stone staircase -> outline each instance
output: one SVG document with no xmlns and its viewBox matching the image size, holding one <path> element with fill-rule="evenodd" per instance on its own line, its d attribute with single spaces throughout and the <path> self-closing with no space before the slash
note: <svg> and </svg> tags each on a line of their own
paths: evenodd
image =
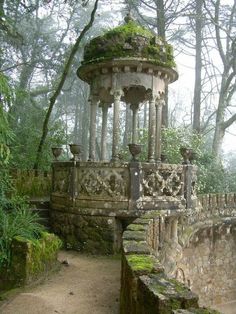
<svg viewBox="0 0 236 314">
<path fill-rule="evenodd" d="M 50 202 L 49 197 L 45 197 L 43 198 L 38 198 L 30 199 L 30 206 L 31 210 L 39 215 L 40 219 L 39 223 L 40 222 L 43 226 L 45 226 L 48 231 L 50 231 L 51 228 L 50 223 L 49 211 L 50 209 Z"/>
</svg>

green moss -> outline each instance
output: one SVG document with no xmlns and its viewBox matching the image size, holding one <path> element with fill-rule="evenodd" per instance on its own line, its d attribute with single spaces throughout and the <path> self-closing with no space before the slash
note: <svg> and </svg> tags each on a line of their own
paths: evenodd
<svg viewBox="0 0 236 314">
<path fill-rule="evenodd" d="M 127 256 L 127 260 L 131 267 L 133 271 L 140 271 L 151 272 L 154 267 L 154 262 L 155 262 L 153 257 L 146 255 L 140 255 L 136 254 L 138 255 L 129 255 Z"/>
<path fill-rule="evenodd" d="M 127 230 L 136 231 L 145 231 L 146 229 L 144 225 L 138 224 L 130 224 L 127 228 Z"/>
<path fill-rule="evenodd" d="M 180 300 L 172 299 L 170 301 L 170 306 L 172 310 L 175 310 L 181 308 L 181 301 Z"/>
<path fill-rule="evenodd" d="M 150 31 L 144 28 L 135 22 L 133 21 L 129 21 L 129 22 L 123 25 L 117 27 L 105 33 L 104 36 L 111 37 L 111 38 L 116 35 L 121 35 L 125 37 L 136 35 L 141 35 L 148 38 L 152 38 L 153 37 L 153 33 Z"/>
<path fill-rule="evenodd" d="M 107 32 L 102 36 L 97 37 L 90 41 L 90 43 L 85 47 L 84 60 L 83 64 L 95 63 L 116 58 L 139 58 L 146 59 L 150 62 L 157 65 L 167 67 L 175 67 L 175 65 L 172 46 L 160 38 L 153 35 L 153 33 L 139 25 L 133 21 L 130 21 L 129 23 L 115 28 Z"/>
<path fill-rule="evenodd" d="M 154 279 L 151 283 L 150 285 L 151 289 L 155 292 L 160 293 L 164 295 L 177 295 L 175 294 L 181 295 L 187 293 L 185 292 L 189 292 L 189 289 L 184 285 L 178 281 L 174 279 L 171 279 L 166 277 L 162 274 L 160 275 L 155 275 Z"/>
<path fill-rule="evenodd" d="M 27 272 L 29 276 L 33 276 L 38 274 L 39 273 L 44 271 L 48 264 L 55 261 L 57 253 L 62 244 L 61 240 L 56 236 L 53 234 L 51 234 L 44 232 L 41 239 L 33 241 L 29 241 L 29 249 L 30 251 L 28 255 L 27 266 Z"/>
<path fill-rule="evenodd" d="M 169 281 L 173 284 L 176 291 L 176 292 L 180 293 L 184 293 L 184 292 L 188 291 L 188 288 L 181 283 L 175 279 L 169 279 Z"/>
</svg>

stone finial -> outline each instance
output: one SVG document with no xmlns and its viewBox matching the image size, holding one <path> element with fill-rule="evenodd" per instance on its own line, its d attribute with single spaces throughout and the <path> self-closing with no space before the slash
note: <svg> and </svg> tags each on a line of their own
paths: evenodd
<svg viewBox="0 0 236 314">
<path fill-rule="evenodd" d="M 128 23 L 131 21 L 134 21 L 133 17 L 132 17 L 130 12 L 128 12 L 124 19 L 125 22 Z"/>
</svg>

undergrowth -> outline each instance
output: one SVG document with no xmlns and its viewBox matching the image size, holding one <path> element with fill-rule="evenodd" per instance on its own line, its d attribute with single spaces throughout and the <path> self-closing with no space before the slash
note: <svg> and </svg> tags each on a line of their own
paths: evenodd
<svg viewBox="0 0 236 314">
<path fill-rule="evenodd" d="M 39 219 L 37 214 L 32 212 L 26 207 L 22 207 L 17 209 L 7 211 L 0 207 L 0 270 L 3 266 L 7 267 L 10 265 L 11 259 L 11 245 L 14 238 L 18 236 L 31 240 L 37 239 L 41 237 L 42 232 L 44 231 L 44 227 L 38 223 Z"/>
</svg>

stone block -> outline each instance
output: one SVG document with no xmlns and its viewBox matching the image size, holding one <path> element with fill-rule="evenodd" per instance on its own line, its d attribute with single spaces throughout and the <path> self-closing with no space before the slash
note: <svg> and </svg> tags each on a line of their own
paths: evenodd
<svg viewBox="0 0 236 314">
<path fill-rule="evenodd" d="M 57 266 L 57 254 L 59 249 L 62 244 L 58 237 L 53 234 L 43 233 L 41 238 L 37 240 L 32 241 L 21 237 L 17 237 L 13 240 L 12 247 L 12 256 L 10 265 L 4 269 L 0 269 L 0 290 L 4 290 L 23 285 L 30 283 L 38 279 L 51 270 Z"/>
</svg>

